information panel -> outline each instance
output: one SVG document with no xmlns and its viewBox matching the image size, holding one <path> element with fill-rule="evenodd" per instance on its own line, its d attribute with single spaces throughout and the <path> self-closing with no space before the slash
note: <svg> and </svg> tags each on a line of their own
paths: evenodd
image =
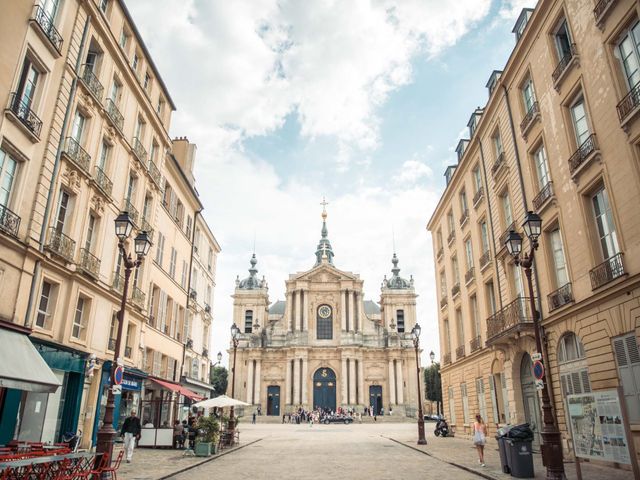
<svg viewBox="0 0 640 480">
<path fill-rule="evenodd" d="M 567 396 L 568 411 L 573 441 L 575 456 L 583 458 L 603 460 L 627 464 L 631 464 L 628 441 L 626 437 L 623 417 L 617 390 L 571 395 Z"/>
</svg>

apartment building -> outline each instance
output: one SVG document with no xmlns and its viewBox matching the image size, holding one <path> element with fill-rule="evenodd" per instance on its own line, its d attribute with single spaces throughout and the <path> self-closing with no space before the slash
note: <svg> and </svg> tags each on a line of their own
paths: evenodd
<svg viewBox="0 0 640 480">
<path fill-rule="evenodd" d="M 58 441 L 62 433 L 82 429 L 84 447 L 92 444 L 104 412 L 117 332 L 117 314 L 123 289 L 124 269 L 114 230 L 114 220 L 120 212 L 127 211 L 137 231 L 148 231 L 154 246 L 131 277 L 123 330 L 122 358 L 126 367 L 122 394 L 117 396 L 115 426 L 122 421 L 118 413 L 134 408 L 161 422 L 166 402 L 172 402 L 168 420 L 174 418 L 180 406 L 202 396 L 179 385 L 185 348 L 184 326 L 188 307 L 193 221 L 202 208 L 195 186 L 191 164 L 180 164 L 172 153 L 173 143 L 168 133 L 175 105 L 122 0 L 61 1 L 45 0 L 38 2 L 11 2 L 3 11 L 0 56 L 5 67 L 0 74 L 0 91 L 6 106 L 0 121 L 0 318 L 8 325 L 25 327 L 33 344 L 61 385 L 52 393 L 1 387 L 2 439 Z M 133 252 L 132 238 L 127 241 L 126 250 Z"/>
<path fill-rule="evenodd" d="M 553 380 L 550 386 L 552 402 L 563 438 L 565 456 L 572 456 L 572 445 L 565 415 L 565 395 L 622 387 L 635 444 L 640 444 L 640 355 L 638 348 L 640 317 L 637 313 L 640 295 L 640 224 L 636 210 L 640 202 L 640 120 L 639 70 L 640 60 L 640 9 L 637 2 L 619 0 L 593 2 L 540 0 L 534 10 L 524 9 L 514 29 L 516 45 L 503 70 L 489 73 L 487 103 L 473 112 L 468 123 L 470 137 L 457 144 L 457 163 L 446 170 L 446 188 L 427 226 L 433 237 L 439 317 L 444 410 L 459 433 L 470 433 L 474 415 L 479 412 L 491 425 L 525 422 L 541 427 L 540 401 L 531 370 L 531 355 L 536 352 L 528 290 L 522 271 L 508 254 L 503 242 L 511 229 L 521 232 L 526 211 L 533 210 L 543 218 L 543 229 L 534 269 L 534 294 L 544 331 L 544 358 Z M 534 447 L 541 443 L 537 432 Z"/>
</svg>

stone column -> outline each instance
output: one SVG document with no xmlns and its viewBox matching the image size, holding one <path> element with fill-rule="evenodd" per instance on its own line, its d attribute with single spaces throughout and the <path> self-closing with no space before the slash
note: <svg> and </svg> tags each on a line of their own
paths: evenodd
<svg viewBox="0 0 640 480">
<path fill-rule="evenodd" d="M 364 371 L 363 360 L 359 360 L 358 365 L 358 384 L 359 398 L 356 400 L 361 404 L 366 404 L 365 398 L 366 398 L 364 390 Z"/>
<path fill-rule="evenodd" d="M 346 308 L 345 295 L 345 291 L 341 289 L 340 293 L 341 299 L 341 329 L 342 331 L 346 331 Z"/>
<path fill-rule="evenodd" d="M 297 318 L 296 311 L 296 292 L 295 290 L 291 292 L 291 303 L 290 316 L 289 320 L 291 325 L 291 331 L 294 332 L 296 331 L 296 316 Z"/>
<path fill-rule="evenodd" d="M 355 316 L 356 311 L 355 307 L 355 303 L 356 293 L 355 291 L 349 296 L 350 308 L 350 313 L 351 323 L 350 327 L 352 331 L 357 332 L 358 330 L 357 318 Z"/>
<path fill-rule="evenodd" d="M 302 383 L 301 387 L 302 391 L 302 404 L 306 406 L 308 401 L 308 388 L 309 384 L 308 377 L 308 359 L 303 359 L 302 376 Z"/>
<path fill-rule="evenodd" d="M 396 381 L 394 367 L 394 360 L 389 360 L 389 398 L 391 404 L 397 404 L 395 392 L 396 388 L 395 390 Z"/>
<path fill-rule="evenodd" d="M 404 398 L 403 391 L 404 387 L 403 374 L 403 364 L 402 360 L 397 360 L 397 370 L 396 374 L 397 378 L 396 379 L 398 388 L 397 389 L 398 393 L 397 404 L 404 404 Z"/>
<path fill-rule="evenodd" d="M 304 331 L 308 330 L 308 316 L 309 302 L 308 298 L 309 296 L 309 292 L 305 290 L 304 294 L 303 311 L 303 331 Z"/>
<path fill-rule="evenodd" d="M 353 405 L 357 402 L 355 401 L 356 379 L 356 371 L 355 360 L 351 359 L 349 363 L 350 374 L 349 379 L 349 391 L 350 395 L 349 404 Z"/>
<path fill-rule="evenodd" d="M 300 385 L 299 381 L 300 373 L 300 363 L 298 358 L 294 359 L 293 377 L 294 397 L 293 402 L 294 406 L 298 404 L 300 396 Z"/>
<path fill-rule="evenodd" d="M 254 387 L 255 395 L 254 399 L 253 404 L 260 404 L 261 402 L 261 364 L 261 360 L 257 360 L 255 370 L 255 378 Z"/>
<path fill-rule="evenodd" d="M 290 292 L 286 292 L 285 295 L 285 300 L 286 304 L 285 309 L 285 314 L 284 318 L 286 323 L 285 323 L 287 330 L 287 331 L 291 331 L 291 326 L 290 321 L 291 311 L 292 297 Z"/>
<path fill-rule="evenodd" d="M 249 359 L 247 362 L 247 379 L 246 386 L 247 384 L 246 391 L 246 402 L 253 405 L 253 400 L 252 395 L 253 391 L 252 386 L 253 388 L 253 360 Z"/>
<path fill-rule="evenodd" d="M 285 399 L 284 403 L 285 405 L 292 404 L 291 393 L 291 383 L 292 379 L 291 378 L 292 374 L 291 369 L 291 359 L 287 358 L 286 361 L 286 368 L 285 391 L 283 396 L 281 396 Z"/>
<path fill-rule="evenodd" d="M 346 406 L 348 402 L 347 393 L 347 365 L 346 358 L 343 357 L 342 360 L 341 384 L 341 400 L 342 406 Z"/>
</svg>

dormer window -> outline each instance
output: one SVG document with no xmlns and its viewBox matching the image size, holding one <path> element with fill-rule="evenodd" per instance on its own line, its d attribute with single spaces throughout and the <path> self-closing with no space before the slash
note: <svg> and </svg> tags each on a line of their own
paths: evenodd
<svg viewBox="0 0 640 480">
<path fill-rule="evenodd" d="M 516 37 L 516 41 L 519 41 L 523 34 L 530 18 L 534 10 L 530 8 L 524 8 L 521 12 L 512 31 Z"/>
<path fill-rule="evenodd" d="M 456 146 L 456 150 L 458 161 L 460 161 L 461 160 L 463 156 L 469 141 L 468 139 L 461 139 L 459 142 L 457 148 Z"/>
<path fill-rule="evenodd" d="M 446 184 L 448 185 L 450 182 L 454 174 L 457 167 L 457 165 L 452 165 L 446 168 L 445 174 Z"/>
<path fill-rule="evenodd" d="M 502 71 L 494 70 L 491 75 L 486 85 L 486 89 L 487 88 L 489 92 L 489 96 L 492 96 L 491 95 L 495 89 L 500 78 L 502 73 Z"/>
</svg>

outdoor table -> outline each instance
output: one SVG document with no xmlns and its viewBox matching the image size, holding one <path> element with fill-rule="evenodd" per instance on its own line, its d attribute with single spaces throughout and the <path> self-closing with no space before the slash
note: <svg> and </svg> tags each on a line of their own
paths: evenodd
<svg viewBox="0 0 640 480">
<path fill-rule="evenodd" d="M 97 454 L 86 452 L 78 452 L 60 455 L 41 456 L 18 460 L 4 462 L 0 462 L 0 472 L 6 475 L 4 478 L 9 480 L 31 478 L 31 476 L 40 479 L 55 479 L 61 476 L 89 470 L 93 468 L 95 455 Z"/>
</svg>

